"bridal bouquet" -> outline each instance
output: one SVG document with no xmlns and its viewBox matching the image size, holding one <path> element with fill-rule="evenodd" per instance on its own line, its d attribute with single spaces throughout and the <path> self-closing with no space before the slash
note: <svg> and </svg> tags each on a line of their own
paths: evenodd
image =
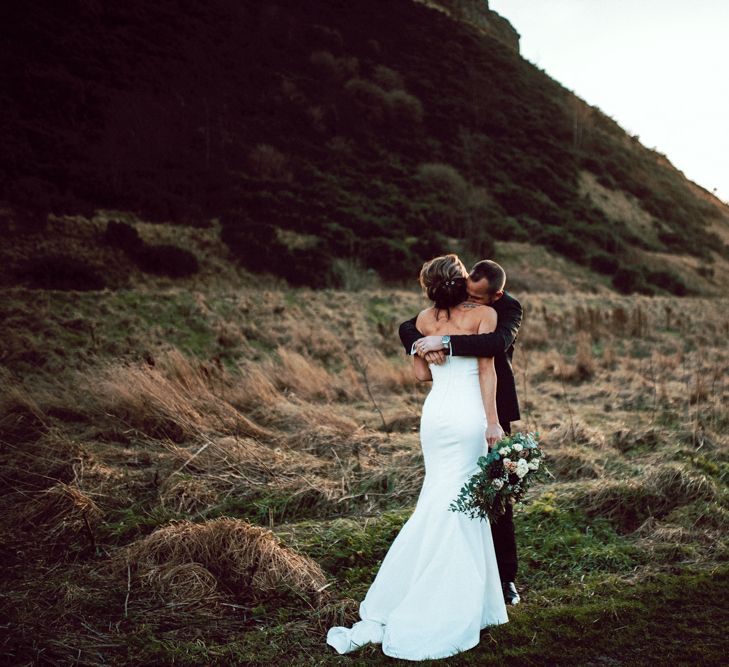
<svg viewBox="0 0 729 667">
<path fill-rule="evenodd" d="M 542 480 L 548 472 L 542 464 L 544 455 L 538 443 L 539 433 L 518 433 L 508 436 L 497 443 L 486 456 L 480 456 L 477 461 L 480 471 L 474 474 L 462 488 L 459 495 L 449 506 L 450 511 L 460 511 L 474 518 L 488 518 L 492 524 L 505 512 L 507 502 L 515 503 L 521 502 L 528 488 L 536 481 Z"/>
</svg>

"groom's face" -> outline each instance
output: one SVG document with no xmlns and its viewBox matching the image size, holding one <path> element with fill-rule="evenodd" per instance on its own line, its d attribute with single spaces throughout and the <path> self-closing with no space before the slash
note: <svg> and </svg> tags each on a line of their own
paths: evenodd
<svg viewBox="0 0 729 667">
<path fill-rule="evenodd" d="M 493 300 L 493 296 L 489 291 L 489 282 L 487 278 L 484 278 L 478 281 L 473 281 L 469 276 L 467 279 L 467 285 L 468 301 L 486 305 L 490 305 Z"/>
</svg>

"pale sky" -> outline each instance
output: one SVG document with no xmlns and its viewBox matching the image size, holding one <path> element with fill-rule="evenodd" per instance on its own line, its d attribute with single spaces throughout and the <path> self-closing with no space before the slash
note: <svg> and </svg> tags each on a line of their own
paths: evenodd
<svg viewBox="0 0 729 667">
<path fill-rule="evenodd" d="M 687 177 L 725 201 L 729 201 L 729 0 L 490 0 L 489 6 L 510 21 L 521 36 L 520 45 L 522 56 L 542 69 L 589 104 L 597 106 L 631 135 L 637 134 L 641 143 L 664 154 Z"/>
</svg>

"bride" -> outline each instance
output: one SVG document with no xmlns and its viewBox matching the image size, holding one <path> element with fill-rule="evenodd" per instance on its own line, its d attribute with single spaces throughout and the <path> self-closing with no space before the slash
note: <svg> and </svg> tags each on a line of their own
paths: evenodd
<svg viewBox="0 0 729 667">
<path fill-rule="evenodd" d="M 503 436 L 496 411 L 496 376 L 493 359 L 450 355 L 442 365 L 429 364 L 414 354 L 414 374 L 419 381 L 434 381 L 422 408 L 420 435 L 426 475 L 414 510 L 390 546 L 374 580 L 359 606 L 360 620 L 350 628 L 338 626 L 329 628 L 326 642 L 343 655 L 369 643 L 381 643 L 384 655 L 411 660 L 444 658 L 477 646 L 482 628 L 508 622 L 490 524 L 448 509 L 469 477 L 478 471 L 477 459 Z M 498 316 L 492 307 L 466 301 L 466 268 L 454 253 L 428 260 L 420 271 L 420 283 L 433 305 L 419 313 L 415 326 L 426 335 L 442 335 L 446 345 L 450 334 L 489 333 L 495 329 Z"/>
</svg>

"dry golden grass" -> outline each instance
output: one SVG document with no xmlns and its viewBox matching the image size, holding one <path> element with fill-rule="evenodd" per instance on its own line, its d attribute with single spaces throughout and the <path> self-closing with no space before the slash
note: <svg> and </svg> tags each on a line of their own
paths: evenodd
<svg viewBox="0 0 729 667">
<path fill-rule="evenodd" d="M 33 540 L 49 543 L 58 546 L 65 546 L 84 537 L 94 543 L 94 530 L 101 520 L 102 512 L 94 501 L 76 486 L 60 482 L 35 494 L 17 515 L 16 521 L 24 532 L 32 536 Z"/>
<path fill-rule="evenodd" d="M 47 416 L 32 396 L 20 386 L 14 384 L 10 378 L 0 376 L 0 380 L 5 386 L 5 390 L 0 396 L 0 440 L 16 443 L 27 443 L 38 439 L 48 428 L 49 421 Z"/>
<path fill-rule="evenodd" d="M 639 477 L 624 479 L 606 479 L 594 480 L 574 489 L 571 494 L 576 503 L 584 508 L 588 515 L 604 517 L 609 520 L 623 533 L 633 531 L 650 516 L 661 518 L 678 506 L 698 500 L 710 502 L 717 498 L 718 492 L 713 482 L 705 476 L 690 472 L 681 464 L 671 462 L 659 464 L 646 470 Z"/>
<path fill-rule="evenodd" d="M 174 606 L 178 612 L 188 610 L 192 607 L 219 607 L 220 603 L 228 600 L 229 596 L 220 590 L 217 578 L 206 568 L 198 563 L 165 563 L 146 567 L 143 573 L 139 578 L 143 587 L 151 589 L 166 605 Z"/>
<path fill-rule="evenodd" d="M 256 424 L 224 399 L 225 379 L 222 372 L 212 364 L 192 361 L 177 350 L 173 349 L 160 355 L 153 366 L 146 363 L 136 364 L 107 364 L 99 370 L 82 374 L 78 380 L 81 386 L 93 387 L 87 398 L 92 416 L 100 418 L 110 415 L 152 437 L 166 437 L 178 442 L 191 438 L 204 431 L 218 431 L 262 438 L 271 437 L 269 432 Z"/>
<path fill-rule="evenodd" d="M 323 601 L 326 578 L 323 571 L 314 561 L 283 546 L 271 531 L 238 519 L 223 517 L 202 523 L 180 521 L 160 528 L 148 536 L 129 545 L 119 556 L 142 576 L 157 582 L 164 581 L 165 572 L 158 570 L 160 566 L 170 567 L 197 564 L 208 570 L 217 581 L 243 600 L 261 600 L 281 592 L 292 592 L 303 596 L 317 606 Z M 185 576 L 199 578 L 200 588 L 209 594 L 211 578 L 200 576 L 200 570 L 188 570 Z"/>
<path fill-rule="evenodd" d="M 356 621 L 356 602 L 348 596 L 360 588 L 376 560 L 358 561 L 378 541 L 383 509 L 412 507 L 422 484 L 424 470 L 417 429 L 427 385 L 416 383 L 397 337 L 397 324 L 423 307 L 418 293 L 375 289 L 356 293 L 245 289 L 214 293 L 104 294 L 45 297 L 25 290 L 15 311 L 27 333 L 30 358 L 20 348 L 4 359 L 11 370 L 0 371 L 0 460 L 7 486 L 0 500 L 6 518 L 16 516 L 18 506 L 57 536 L 65 567 L 77 566 L 73 577 L 44 588 L 39 573 L 58 566 L 59 549 L 23 547 L 33 567 L 14 570 L 20 589 L 61 596 L 69 606 L 65 618 L 39 608 L 36 600 L 12 593 L 31 619 L 33 609 L 54 628 L 64 627 L 63 642 L 86 652 L 96 643 L 122 641 L 127 627 L 191 627 L 205 638 L 212 624 L 228 622 L 242 635 L 254 605 L 265 600 L 266 624 L 305 623 L 310 634 Z M 727 556 L 720 545 L 729 520 L 724 488 L 729 449 L 729 348 L 729 317 L 722 301 L 574 294 L 519 294 L 526 315 L 513 360 L 523 417 L 512 430 L 539 430 L 553 477 L 532 495 L 553 494 L 545 520 L 587 522 L 605 516 L 619 535 L 605 548 L 606 573 L 623 568 L 622 547 L 642 547 L 651 557 L 629 563 L 636 580 L 687 561 L 710 568 Z M 254 524 L 302 532 L 328 574 L 341 575 L 341 599 L 328 593 L 322 567 L 268 538 Z M 335 517 L 369 526 L 355 542 L 336 541 L 321 527 Z M 129 598 L 97 624 L 89 620 L 112 588 L 123 596 Z M 102 516 L 89 522 L 99 547 L 92 554 L 83 512 L 98 516 L 83 500 L 91 498 Z M 546 576 L 545 571 L 523 570 L 525 592 Z M 168 322 L 145 328 L 143 315 L 157 317 L 167 307 Z M 52 359 L 55 365 L 25 373 L 30 359 Z M 539 552 L 541 541 L 529 530 L 521 548 Z M 78 629 L 72 618 L 84 618 L 97 634 Z M 329 568 L 352 557 L 354 570 Z M 114 564 L 114 577 L 100 574 L 105 563 Z M 77 332 L 58 350 L 66 328 Z M 107 627 L 124 619 L 113 640 Z M 190 336 L 169 340 L 186 326 Z M 76 333 L 95 330 L 88 340 Z M 276 596 L 287 589 L 295 598 Z M 78 643 L 67 639 L 80 631 Z"/>
</svg>

